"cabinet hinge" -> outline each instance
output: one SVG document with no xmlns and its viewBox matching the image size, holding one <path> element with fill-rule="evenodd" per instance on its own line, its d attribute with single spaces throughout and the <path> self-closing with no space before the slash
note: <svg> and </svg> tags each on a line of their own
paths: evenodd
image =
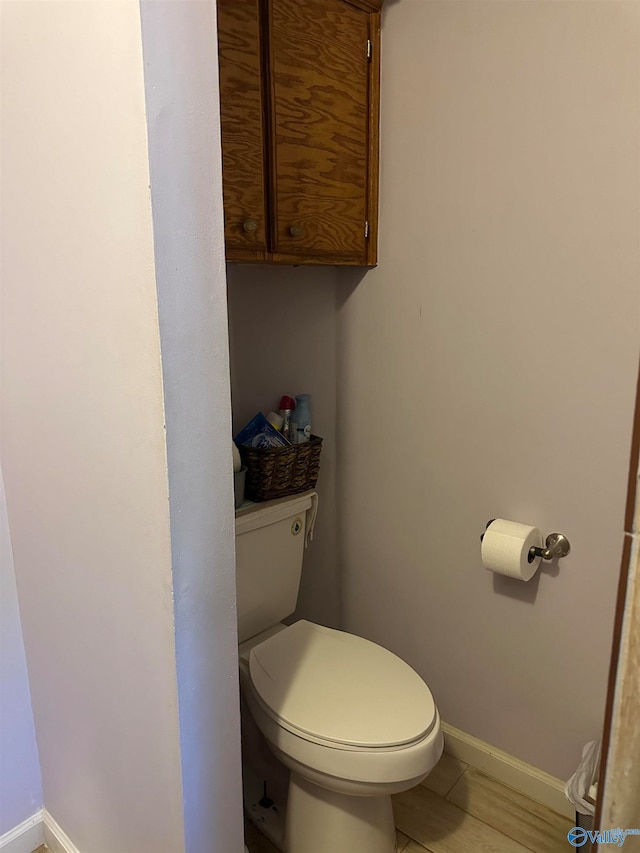
<svg viewBox="0 0 640 853">
<path fill-rule="evenodd" d="M 370 61 L 372 57 L 372 43 L 370 39 L 368 39 L 367 42 L 367 57 Z"/>
<path fill-rule="evenodd" d="M 365 220 L 364 227 L 364 236 L 366 240 L 369 236 L 369 222 Z"/>
</svg>

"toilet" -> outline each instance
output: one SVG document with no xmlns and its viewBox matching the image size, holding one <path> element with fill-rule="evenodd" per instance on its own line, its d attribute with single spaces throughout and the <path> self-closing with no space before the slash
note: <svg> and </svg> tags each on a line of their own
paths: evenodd
<svg viewBox="0 0 640 853">
<path fill-rule="evenodd" d="M 315 491 L 279 500 L 243 506 L 236 513 L 237 598 L 241 692 L 251 715 L 274 756 L 290 770 L 283 849 L 288 853 L 396 853 L 396 838 L 390 795 L 416 785 L 433 769 L 444 748 L 439 714 L 428 686 L 412 668 L 393 653 L 364 638 L 302 620 L 287 626 L 281 622 L 295 611 L 305 549 L 312 539 L 319 498 Z"/>
</svg>

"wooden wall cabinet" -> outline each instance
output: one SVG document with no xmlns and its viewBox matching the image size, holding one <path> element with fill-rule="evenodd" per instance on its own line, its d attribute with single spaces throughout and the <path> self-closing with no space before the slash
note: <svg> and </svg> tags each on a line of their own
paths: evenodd
<svg viewBox="0 0 640 853">
<path fill-rule="evenodd" d="M 375 266 L 377 250 L 380 0 L 218 0 L 219 67 L 226 252 L 228 261 Z"/>
</svg>

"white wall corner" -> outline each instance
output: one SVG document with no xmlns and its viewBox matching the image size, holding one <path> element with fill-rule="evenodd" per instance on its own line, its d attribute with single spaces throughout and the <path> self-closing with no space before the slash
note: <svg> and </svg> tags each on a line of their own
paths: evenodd
<svg viewBox="0 0 640 853">
<path fill-rule="evenodd" d="M 44 842 L 44 826 L 43 821 L 44 809 L 39 809 L 36 813 L 5 833 L 0 838 L 0 850 L 4 853 L 30 853 Z"/>
<path fill-rule="evenodd" d="M 161 3 L 145 0 L 141 4 L 148 143 L 153 215 L 156 280 L 162 359 L 173 573 L 176 664 L 178 688 L 185 849 L 190 853 L 211 850 L 242 851 L 242 797 L 235 577 L 233 487 L 231 463 L 231 410 L 219 111 L 216 93 L 219 89 L 215 3 Z"/>
<path fill-rule="evenodd" d="M 79 850 L 46 809 L 43 809 L 44 842 L 52 853 L 80 853 Z"/>
</svg>

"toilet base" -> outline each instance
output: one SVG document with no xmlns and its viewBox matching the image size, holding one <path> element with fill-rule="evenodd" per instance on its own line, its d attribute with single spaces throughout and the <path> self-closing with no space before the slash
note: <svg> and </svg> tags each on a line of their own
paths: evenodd
<svg viewBox="0 0 640 853">
<path fill-rule="evenodd" d="M 390 796 L 356 796 L 343 794 L 320 787 L 292 771 L 290 779 L 285 838 L 285 853 L 354 853 L 359 850 L 368 853 L 396 853 L 396 833 Z"/>
</svg>

